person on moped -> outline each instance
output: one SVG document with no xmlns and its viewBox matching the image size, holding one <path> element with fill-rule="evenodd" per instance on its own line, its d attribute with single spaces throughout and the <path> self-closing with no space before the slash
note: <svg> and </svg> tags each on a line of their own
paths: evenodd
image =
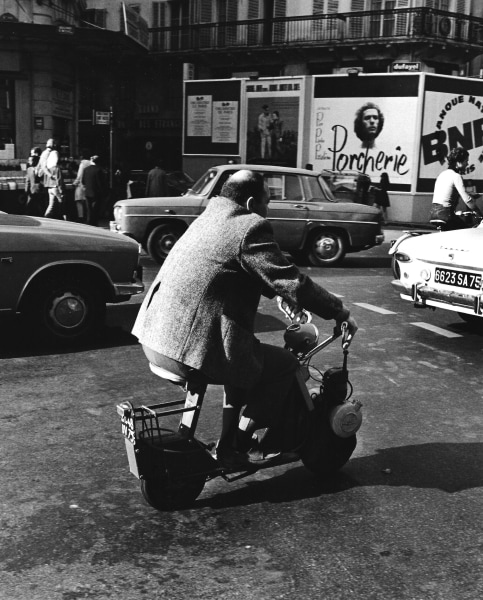
<svg viewBox="0 0 483 600">
<path fill-rule="evenodd" d="M 460 197 L 471 211 L 483 217 L 483 215 L 475 201 L 478 196 L 471 195 L 466 192 L 462 176 L 465 172 L 468 165 L 469 155 L 468 151 L 461 147 L 457 147 L 450 152 L 447 158 L 448 168 L 438 176 L 435 183 L 432 203 L 430 215 L 430 220 L 439 220 L 445 222 L 444 230 L 454 230 L 468 227 L 467 223 L 455 213 Z"/>
<path fill-rule="evenodd" d="M 216 449 L 217 460 L 226 468 L 247 467 L 266 457 L 254 456 L 237 448 L 240 412 L 244 405 L 267 399 L 275 406 L 293 392 L 299 363 L 288 350 L 260 342 L 255 336 L 255 317 L 262 294 L 267 297 L 281 296 L 298 311 L 304 308 L 325 319 L 334 319 L 338 328 L 346 321 L 348 335 L 353 337 L 358 327 L 349 310 L 340 299 L 313 281 L 286 258 L 275 241 L 271 225 L 267 219 L 269 192 L 262 175 L 248 170 L 241 170 L 234 173 L 223 186 L 220 196 L 211 199 L 205 211 L 196 219 L 173 247 L 145 297 L 132 332 L 139 340 L 148 359 L 156 365 L 183 376 L 225 386 L 221 433 Z M 251 437 L 252 433 L 247 427 L 246 435 Z"/>
</svg>

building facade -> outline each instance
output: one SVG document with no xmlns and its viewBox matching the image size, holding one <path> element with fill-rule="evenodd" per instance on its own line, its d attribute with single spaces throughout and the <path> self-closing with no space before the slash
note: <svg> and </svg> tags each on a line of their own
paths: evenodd
<svg viewBox="0 0 483 600">
<path fill-rule="evenodd" d="M 108 155 L 110 151 L 110 127 L 96 124 L 94 112 L 107 113 L 115 100 L 125 110 L 133 104 L 130 95 L 135 93 L 128 83 L 130 65 L 141 56 L 147 54 L 147 44 L 143 45 L 134 32 L 127 32 L 127 18 L 118 9 L 118 26 L 109 31 L 96 27 L 86 20 L 87 3 L 83 0 L 0 0 L 0 7 L 0 125 L 0 169 L 5 171 L 19 169 L 29 155 L 31 148 L 37 146 L 43 148 L 47 139 L 56 138 L 63 157 L 77 155 L 81 146 L 89 145 L 93 153 Z"/>
</svg>

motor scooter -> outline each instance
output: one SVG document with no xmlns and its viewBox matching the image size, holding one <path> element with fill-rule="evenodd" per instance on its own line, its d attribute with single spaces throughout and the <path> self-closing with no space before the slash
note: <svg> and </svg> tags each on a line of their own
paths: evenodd
<svg viewBox="0 0 483 600">
<path fill-rule="evenodd" d="M 351 337 L 347 331 L 347 323 L 319 343 L 319 334 L 308 311 L 296 312 L 279 297 L 278 305 L 290 322 L 284 334 L 285 347 L 297 357 L 300 365 L 296 378 L 301 393 L 289 394 L 286 401 L 275 408 L 267 407 L 263 422 L 256 421 L 256 430 L 252 438 L 250 449 L 275 454 L 273 460 L 264 461 L 259 465 L 233 469 L 228 469 L 218 462 L 214 452 L 215 442 L 207 443 L 196 437 L 197 426 L 208 384 L 184 380 L 175 374 L 150 363 L 150 367 L 153 373 L 183 388 L 185 395 L 182 399 L 135 407 L 129 402 L 123 402 L 116 406 L 120 418 L 130 470 L 140 480 L 143 497 L 153 508 L 162 511 L 190 506 L 200 494 L 206 482 L 220 476 L 228 483 L 252 475 L 256 471 L 301 460 L 306 468 L 318 477 L 328 477 L 343 467 L 352 455 L 357 443 L 356 436 L 362 421 L 361 402 L 353 400 L 347 365 Z M 342 343 L 342 366 L 331 368 L 323 372 L 311 365 L 311 359 L 339 337 Z M 166 427 L 167 418 L 180 414 L 177 429 Z"/>
</svg>

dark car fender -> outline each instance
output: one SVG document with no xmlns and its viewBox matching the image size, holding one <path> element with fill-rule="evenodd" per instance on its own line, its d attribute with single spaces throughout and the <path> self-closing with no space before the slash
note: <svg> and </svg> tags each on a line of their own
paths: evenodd
<svg viewBox="0 0 483 600">
<path fill-rule="evenodd" d="M 41 280 L 59 276 L 66 272 L 70 276 L 77 274 L 88 277 L 91 282 L 96 282 L 103 291 L 106 302 L 115 301 L 115 286 L 109 274 L 101 265 L 87 261 L 73 261 L 63 261 L 53 262 L 42 266 L 30 275 L 19 294 L 15 310 L 19 311 L 26 300 L 30 292 Z"/>
</svg>

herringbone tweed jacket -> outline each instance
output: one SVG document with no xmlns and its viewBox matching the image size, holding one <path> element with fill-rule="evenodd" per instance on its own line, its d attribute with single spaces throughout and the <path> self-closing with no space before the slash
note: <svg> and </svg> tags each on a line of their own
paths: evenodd
<svg viewBox="0 0 483 600">
<path fill-rule="evenodd" d="M 132 332 L 142 344 L 164 355 L 201 371 L 214 380 L 244 388 L 253 387 L 263 368 L 263 360 L 259 342 L 254 334 L 254 320 L 262 293 L 269 298 L 279 295 L 285 298 L 291 305 L 305 308 L 326 319 L 332 319 L 342 308 L 341 301 L 300 272 L 283 254 L 275 241 L 269 221 L 224 197 L 217 197 L 212 199 L 202 215 L 194 221 L 172 249 L 147 294 L 141 307 Z"/>
</svg>

